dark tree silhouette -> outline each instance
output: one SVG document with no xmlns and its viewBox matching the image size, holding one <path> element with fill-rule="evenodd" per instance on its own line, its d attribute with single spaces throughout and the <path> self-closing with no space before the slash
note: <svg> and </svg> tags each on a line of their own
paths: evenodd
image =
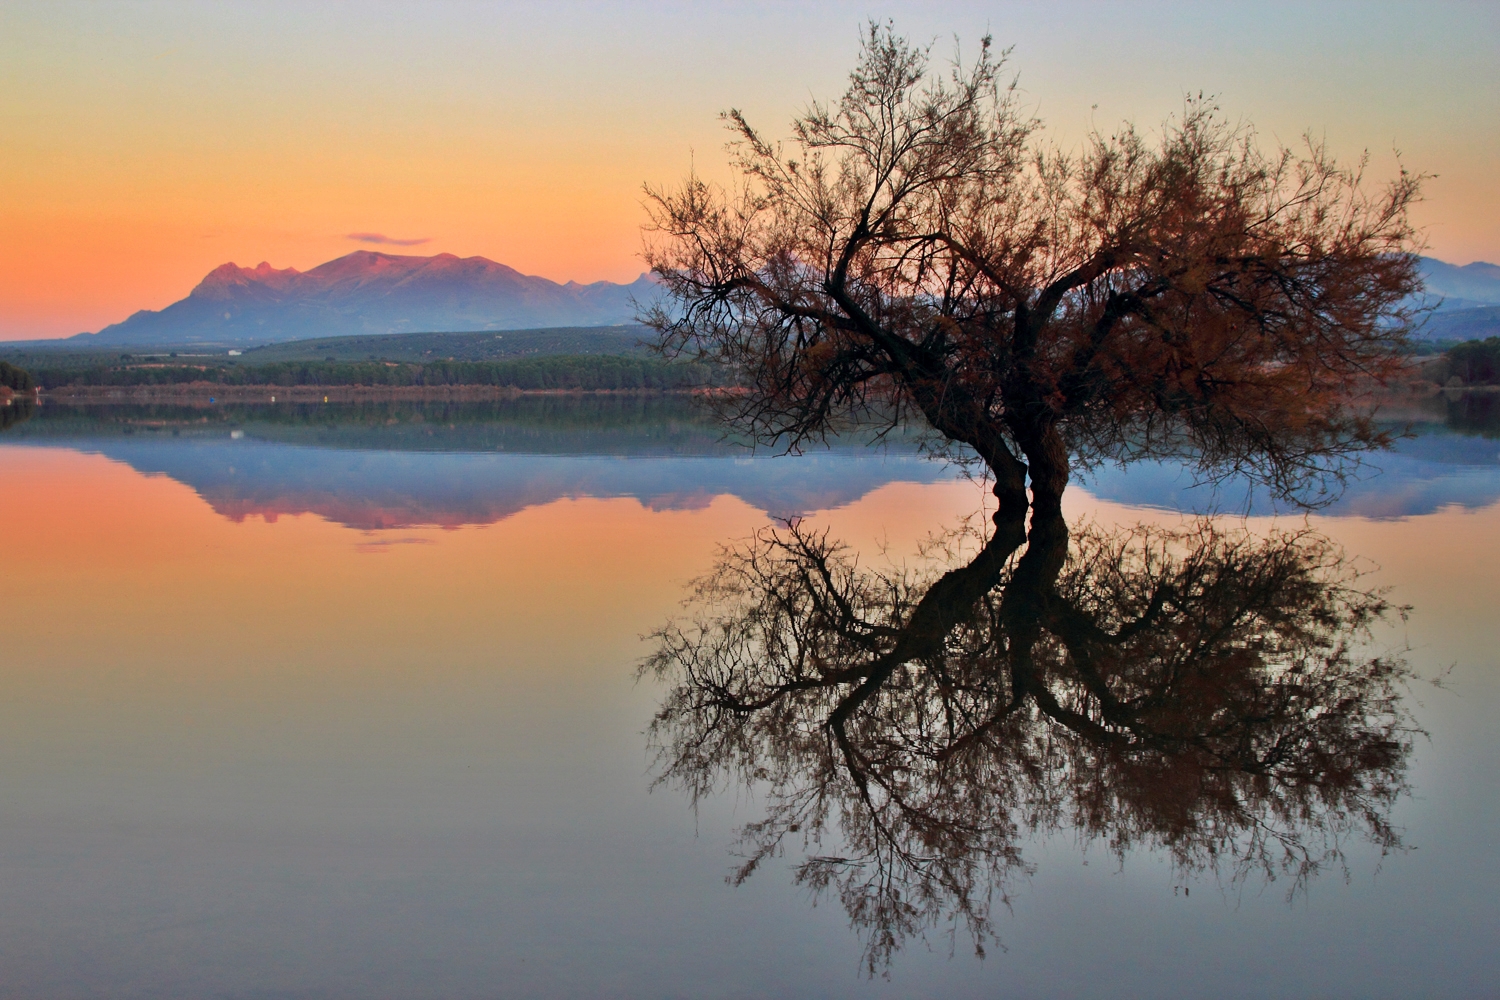
<svg viewBox="0 0 1500 1000">
<path fill-rule="evenodd" d="M 1456 375 L 1464 385 L 1495 384 L 1500 378 L 1500 337 L 1491 337 L 1484 340 L 1471 340 L 1458 344 L 1447 351 L 1445 368 L 1450 375 Z"/>
<path fill-rule="evenodd" d="M 727 113 L 741 184 L 726 192 L 691 176 L 679 189 L 652 191 L 647 258 L 671 300 L 648 316 L 662 351 L 735 371 L 745 392 L 716 397 L 724 415 L 755 436 L 794 450 L 853 420 L 890 428 L 912 417 L 987 467 L 999 502 L 991 527 L 922 572 L 869 572 L 831 540 L 793 525 L 731 552 L 697 588 L 695 615 L 661 630 L 646 668 L 669 686 L 652 731 L 662 779 L 700 796 L 739 780 L 766 796 L 766 818 L 744 827 L 742 879 L 793 841 L 810 850 L 796 877 L 817 891 L 835 893 L 866 938 L 873 972 L 909 937 L 948 921 L 982 944 L 991 936 L 990 908 L 1027 864 L 1019 848 L 1026 833 L 1071 828 L 1122 853 L 1138 843 L 1163 848 L 1182 869 L 1288 879 L 1294 891 L 1341 855 L 1351 835 L 1397 847 L 1389 820 L 1414 731 L 1399 699 L 1403 664 L 1356 653 L 1373 620 L 1393 611 L 1326 540 L 1307 532 L 1256 538 L 1202 524 L 1185 532 L 1083 530 L 1071 545 L 1060 501 L 1075 466 L 1145 457 L 1184 460 L 1206 479 L 1244 473 L 1295 502 L 1325 501 L 1360 452 L 1387 442 L 1359 397 L 1402 369 L 1409 296 L 1420 287 L 1408 210 L 1421 179 L 1404 172 L 1378 193 L 1311 140 L 1303 151 L 1261 151 L 1251 128 L 1229 125 L 1200 97 L 1153 142 L 1128 125 L 1070 155 L 1048 148 L 1001 78 L 1003 60 L 985 39 L 976 59 L 943 75 L 890 28 L 872 24 L 843 98 L 805 110 L 785 145 L 768 141 L 737 112 Z"/>
<path fill-rule="evenodd" d="M 1056 512 L 1072 465 L 1108 458 L 1183 456 L 1207 476 L 1248 472 L 1285 496 L 1317 503 L 1356 453 L 1385 441 L 1355 403 L 1359 390 L 1396 372 L 1408 314 L 1401 303 L 1420 287 L 1408 210 L 1421 179 L 1405 172 L 1377 194 L 1315 141 L 1302 152 L 1261 150 L 1251 129 L 1229 125 L 1200 97 L 1153 142 L 1127 124 L 1112 136 L 1094 135 L 1077 155 L 1051 150 L 1001 79 L 1003 60 L 984 39 L 977 59 L 944 75 L 929 70 L 927 53 L 872 23 L 848 89 L 836 104 L 814 104 L 794 121 L 788 144 L 770 142 L 735 110 L 726 114 L 742 185 L 725 192 L 691 176 L 680 189 L 649 191 L 648 262 L 673 301 L 647 315 L 665 354 L 705 360 L 738 372 L 748 393 L 719 397 L 729 416 L 762 438 L 794 449 L 846 418 L 896 422 L 915 412 L 942 438 L 971 447 L 994 474 L 1002 520 L 1034 503 L 1046 517 Z"/>
<path fill-rule="evenodd" d="M 0 386 L 16 391 L 31 391 L 34 387 L 34 381 L 32 375 L 26 370 L 4 361 L 0 361 Z"/>
<path fill-rule="evenodd" d="M 731 551 L 696 588 L 697 613 L 658 632 L 658 649 L 644 667 L 670 685 L 652 728 L 661 780 L 699 797 L 739 781 L 765 798 L 766 818 L 742 828 L 739 882 L 791 842 L 810 852 L 796 869 L 799 882 L 837 896 L 866 941 L 868 970 L 879 971 L 906 939 L 944 924 L 971 934 L 980 952 L 991 935 L 990 908 L 1029 867 L 1019 845 L 1030 832 L 1070 829 L 1121 854 L 1138 844 L 1164 849 L 1180 868 L 1230 878 L 1288 878 L 1293 893 L 1329 864 L 1341 864 L 1346 840 L 1362 834 L 1386 851 L 1401 843 L 1386 817 L 1403 781 L 1413 729 L 1398 697 L 1405 670 L 1399 660 L 1358 656 L 1355 644 L 1391 607 L 1380 594 L 1364 591 L 1347 561 L 1327 540 L 1308 531 L 1257 538 L 1203 523 L 1184 531 L 1079 532 L 1069 552 L 1068 531 L 1058 518 L 1035 521 L 1023 551 L 1015 533 L 996 533 L 965 563 L 949 570 L 952 549 L 934 554 L 927 570 L 873 572 L 827 538 L 795 524 Z"/>
</svg>

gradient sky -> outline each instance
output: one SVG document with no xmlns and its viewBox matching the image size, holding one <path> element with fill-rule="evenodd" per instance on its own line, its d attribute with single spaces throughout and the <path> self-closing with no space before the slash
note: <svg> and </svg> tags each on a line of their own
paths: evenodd
<svg viewBox="0 0 1500 1000">
<path fill-rule="evenodd" d="M 1074 146 L 1092 124 L 1106 130 L 1126 117 L 1149 127 L 1180 108 L 1186 92 L 1213 93 L 1229 117 L 1253 121 L 1268 143 L 1315 132 L 1347 159 L 1368 148 L 1377 180 L 1394 174 L 1397 149 L 1410 169 L 1436 174 L 1416 214 L 1434 256 L 1459 263 L 1500 258 L 1500 6 L 1493 3 L 821 3 L 411 3 L 6 3 L 0 6 L 0 339 L 66 336 L 176 301 L 220 262 L 308 267 L 370 244 L 349 239 L 352 232 L 416 241 L 393 252 L 479 254 L 555 280 L 630 280 L 640 272 L 641 184 L 672 182 L 695 163 L 700 173 L 723 177 L 720 111 L 735 105 L 773 134 L 811 97 L 836 96 L 855 57 L 863 19 L 893 17 L 901 31 L 949 55 L 956 34 L 969 46 L 988 29 L 1012 55 L 1024 95 L 1057 142 Z"/>
</svg>

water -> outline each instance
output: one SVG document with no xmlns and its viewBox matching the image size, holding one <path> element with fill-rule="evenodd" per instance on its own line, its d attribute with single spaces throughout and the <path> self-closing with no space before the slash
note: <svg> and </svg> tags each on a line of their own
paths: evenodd
<svg viewBox="0 0 1500 1000">
<path fill-rule="evenodd" d="M 1035 873 L 1009 881 L 1010 907 L 994 914 L 1002 947 L 977 960 L 965 935 L 907 943 L 880 979 L 863 976 L 861 939 L 836 899 L 813 900 L 790 879 L 800 842 L 737 888 L 727 885 L 736 828 L 761 818 L 765 796 L 730 787 L 692 807 L 679 786 L 656 786 L 646 731 L 665 689 L 635 675 L 650 633 L 679 610 L 687 582 L 710 570 L 723 542 L 744 538 L 771 518 L 799 514 L 855 546 L 870 566 L 969 514 L 984 500 L 980 488 L 900 443 L 880 453 L 850 443 L 800 458 L 746 454 L 676 402 L 524 401 L 485 407 L 41 409 L 0 435 L 0 544 L 8 571 L 0 712 L 0 996 L 243 997 L 1483 996 L 1499 981 L 1500 849 L 1496 849 L 1500 630 L 1492 608 L 1500 576 L 1500 449 L 1471 403 L 1438 401 L 1373 475 L 1311 521 L 1411 613 L 1374 630 L 1372 647 L 1404 654 L 1415 676 L 1404 701 L 1421 727 L 1392 814 L 1407 849 L 1384 855 L 1357 836 L 1345 843 L 1347 874 L 1330 868 L 1288 902 L 1285 883 L 1185 875 L 1149 845 L 1114 854 L 1066 829 L 1023 836 L 1022 855 Z M 1173 469 L 1103 470 L 1067 500 L 1073 523 L 1175 525 L 1198 500 Z M 1304 524 L 1301 516 L 1263 516 L 1252 500 L 1251 531 Z"/>
</svg>

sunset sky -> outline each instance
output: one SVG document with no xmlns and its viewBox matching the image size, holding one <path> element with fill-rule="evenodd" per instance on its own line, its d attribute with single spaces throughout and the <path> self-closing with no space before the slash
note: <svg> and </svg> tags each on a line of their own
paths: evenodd
<svg viewBox="0 0 1500 1000">
<path fill-rule="evenodd" d="M 220 262 L 306 268 L 388 237 L 391 252 L 478 254 L 557 281 L 630 280 L 640 273 L 641 184 L 672 182 L 689 169 L 724 177 L 720 110 L 737 106 L 773 135 L 810 99 L 840 92 L 866 17 L 895 18 L 897 29 L 949 56 L 958 35 L 969 52 L 987 30 L 1009 47 L 1024 99 L 1064 147 L 1127 118 L 1149 127 L 1181 108 L 1186 92 L 1213 93 L 1229 118 L 1253 121 L 1268 144 L 1315 132 L 1345 159 L 1368 149 L 1377 181 L 1394 174 L 1398 149 L 1409 169 L 1436 174 L 1417 213 L 1433 255 L 1459 264 L 1500 256 L 1500 5 L 1441 3 L 799 3 L 412 3 L 7 3 L 0 17 L 0 340 L 66 336 L 176 301 Z"/>
</svg>

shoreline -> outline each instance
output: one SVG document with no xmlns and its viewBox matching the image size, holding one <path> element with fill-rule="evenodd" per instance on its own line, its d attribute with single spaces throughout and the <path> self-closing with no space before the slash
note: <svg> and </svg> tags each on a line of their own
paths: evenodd
<svg viewBox="0 0 1500 1000">
<path fill-rule="evenodd" d="M 531 396 L 694 396 L 712 393 L 701 389 L 521 389 L 488 385 L 416 386 L 232 386 L 207 383 L 185 383 L 176 385 L 144 386 L 66 386 L 42 391 L 39 398 L 62 403 L 134 403 L 169 402 L 202 403 L 216 402 L 303 403 L 374 401 L 382 400 L 479 402 Z"/>
<path fill-rule="evenodd" d="M 736 395 L 746 390 L 734 388 L 524 389 L 483 384 L 424 386 L 321 386 L 229 385 L 201 382 L 160 385 L 122 386 L 69 386 L 14 393 L 0 386 L 0 399 L 7 403 L 17 399 L 65 404 L 144 403 L 174 402 L 207 405 L 211 403 L 334 403 L 371 401 L 456 402 L 481 402 L 537 396 L 580 397 L 694 397 Z M 1446 386 L 1424 380 L 1415 380 L 1402 387 L 1392 386 L 1371 393 L 1364 398 L 1381 409 L 1432 400 L 1438 397 L 1454 398 L 1458 395 L 1500 393 L 1500 385 Z"/>
</svg>

